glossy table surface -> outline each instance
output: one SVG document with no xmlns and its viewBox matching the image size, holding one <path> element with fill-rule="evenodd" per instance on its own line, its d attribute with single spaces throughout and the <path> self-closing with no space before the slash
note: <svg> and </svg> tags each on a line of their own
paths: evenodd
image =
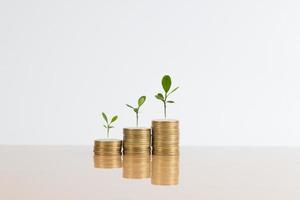
<svg viewBox="0 0 300 200">
<path fill-rule="evenodd" d="M 61 199 L 84 200 L 103 199 L 108 200 L 167 199 L 171 200 L 175 199 L 236 200 L 280 200 L 300 200 L 300 148 L 284 147 L 181 147 L 179 158 L 171 157 L 150 157 L 138 158 L 134 157 L 114 158 L 116 160 L 108 160 L 111 158 L 94 158 L 91 146 L 0 146 L 0 199 L 7 200 L 23 199 L 34 200 L 54 200 Z M 124 166 L 121 168 L 109 168 Z M 109 167 L 105 169 L 100 167 Z"/>
</svg>

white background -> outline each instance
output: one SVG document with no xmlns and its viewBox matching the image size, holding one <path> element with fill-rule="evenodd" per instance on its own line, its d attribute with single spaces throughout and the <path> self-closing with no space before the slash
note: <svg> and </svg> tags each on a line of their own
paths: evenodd
<svg viewBox="0 0 300 200">
<path fill-rule="evenodd" d="M 172 97 L 177 103 L 169 106 L 169 117 L 180 119 L 181 125 L 181 144 L 186 145 L 300 145 L 300 124 L 300 5 L 299 1 L 279 0 L 217 0 L 185 1 L 107 0 L 53 0 L 49 1 L 31 0 L 1 0 L 0 8 L 0 144 L 92 144 L 94 138 L 105 137 L 105 131 L 101 126 L 100 111 L 121 116 L 111 136 L 122 138 L 122 127 L 134 125 L 134 114 L 124 104 L 133 104 L 140 95 L 147 95 L 148 99 L 142 108 L 141 124 L 148 127 L 152 118 L 162 118 L 162 104 L 154 98 L 154 94 L 161 90 L 160 79 L 165 74 L 170 74 L 173 78 L 174 85 L 182 87 Z"/>
</svg>

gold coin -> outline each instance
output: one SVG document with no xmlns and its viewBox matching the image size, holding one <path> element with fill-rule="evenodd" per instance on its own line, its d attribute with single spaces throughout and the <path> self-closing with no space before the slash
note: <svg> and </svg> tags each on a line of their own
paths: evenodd
<svg viewBox="0 0 300 200">
<path fill-rule="evenodd" d="M 94 141 L 95 143 L 95 145 L 100 144 L 100 145 L 103 144 L 113 144 L 111 145 L 117 144 L 121 144 L 122 142 L 122 140 L 116 139 L 99 139 Z"/>
<path fill-rule="evenodd" d="M 96 152 L 93 154 L 96 156 L 116 156 L 121 155 L 121 153 L 117 153 L 113 154 L 112 153 L 108 153 L 98 152 L 100 153 Z"/>
<path fill-rule="evenodd" d="M 123 131 L 150 131 L 151 129 L 152 128 L 144 127 L 126 127 L 128 128 L 123 128 Z"/>
<path fill-rule="evenodd" d="M 150 151 L 146 152 L 130 152 L 124 151 L 124 155 L 151 155 L 151 152 Z"/>
<path fill-rule="evenodd" d="M 121 147 L 122 145 L 122 140 L 112 139 L 102 139 L 98 140 L 95 140 L 94 142 L 94 146 L 97 147 L 106 147 L 104 148 L 113 147 Z"/>
<path fill-rule="evenodd" d="M 178 145 L 172 145 L 174 146 L 168 145 L 170 146 L 158 146 L 153 149 L 156 150 L 173 150 L 171 149 L 175 150 L 176 148 L 176 150 L 180 148 L 179 147 Z"/>
<path fill-rule="evenodd" d="M 124 143 L 137 143 L 135 142 L 144 143 L 149 143 L 150 141 L 150 139 L 124 139 Z"/>
<path fill-rule="evenodd" d="M 161 130 L 153 129 L 153 134 L 178 134 L 181 132 L 179 130 L 175 130 L 167 129 Z"/>
<path fill-rule="evenodd" d="M 129 136 L 142 137 L 146 137 L 151 135 L 151 129 L 149 128 L 124 128 L 123 131 L 124 136 L 128 136 L 129 138 Z"/>
<path fill-rule="evenodd" d="M 163 135 L 165 136 L 159 135 L 155 135 L 154 137 L 153 135 L 153 140 L 179 140 L 179 136 L 177 135 L 173 135 L 175 136 L 171 135 Z"/>
<path fill-rule="evenodd" d="M 157 120 L 152 120 L 152 124 L 164 124 L 162 123 L 169 124 L 175 124 L 173 123 L 178 124 L 179 124 L 179 121 L 175 119 L 155 119 Z"/>
<path fill-rule="evenodd" d="M 125 141 L 123 145 L 124 145 L 128 144 L 126 145 L 130 144 L 128 145 L 133 144 L 148 145 L 150 144 L 150 140 L 146 141 L 132 140 L 128 140 L 130 141 Z"/>
<path fill-rule="evenodd" d="M 107 152 L 105 153 L 113 152 L 117 152 L 115 153 L 121 152 L 121 149 L 116 150 L 106 149 L 94 149 L 94 152 Z"/>
<path fill-rule="evenodd" d="M 150 149 L 150 146 L 149 145 L 139 146 L 137 145 L 133 146 L 127 145 L 122 148 L 124 149 L 133 149 L 131 150 L 135 149 L 137 150 L 144 149 Z"/>
</svg>

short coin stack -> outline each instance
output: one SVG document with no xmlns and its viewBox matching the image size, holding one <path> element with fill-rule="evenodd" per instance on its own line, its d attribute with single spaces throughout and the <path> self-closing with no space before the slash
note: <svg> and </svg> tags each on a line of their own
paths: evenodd
<svg viewBox="0 0 300 200">
<path fill-rule="evenodd" d="M 152 133 L 153 141 L 152 139 L 153 151 L 153 155 L 179 155 L 179 121 L 177 120 L 170 120 L 164 119 L 166 120 L 153 120 L 152 123 Z"/>
<path fill-rule="evenodd" d="M 151 152 L 151 129 L 149 128 L 143 128 L 138 127 L 134 128 L 124 128 L 123 131 L 123 153 L 126 155 L 149 155 Z"/>
<path fill-rule="evenodd" d="M 94 154 L 100 156 L 116 156 L 121 155 L 122 145 L 122 141 L 117 139 L 98 139 L 100 140 L 95 140 L 94 145 Z"/>
</svg>

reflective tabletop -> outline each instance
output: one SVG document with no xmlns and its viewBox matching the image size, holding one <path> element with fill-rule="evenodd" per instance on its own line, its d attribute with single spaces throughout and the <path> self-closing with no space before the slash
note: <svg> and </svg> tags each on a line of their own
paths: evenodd
<svg viewBox="0 0 300 200">
<path fill-rule="evenodd" d="M 145 199 L 181 199 L 230 200 L 261 200 L 280 200 L 284 199 L 291 200 L 300 200 L 300 148 L 284 147 L 181 147 L 179 156 L 138 156 L 94 157 L 91 146 L 0 146 L 0 199 L 7 200 L 34 199 L 51 200 L 61 199 L 84 200 L 103 199 L 107 200 L 114 199 L 130 200 Z"/>
</svg>

